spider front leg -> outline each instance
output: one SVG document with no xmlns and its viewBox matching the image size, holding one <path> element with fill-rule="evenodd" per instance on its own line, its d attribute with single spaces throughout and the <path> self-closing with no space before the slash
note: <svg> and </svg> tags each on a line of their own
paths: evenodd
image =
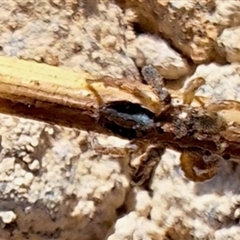
<svg viewBox="0 0 240 240">
<path fill-rule="evenodd" d="M 195 94 L 198 88 L 205 84 L 205 79 L 201 77 L 197 77 L 192 80 L 185 86 L 183 96 L 183 103 L 189 105 L 193 102 L 194 98 L 195 99 L 202 104 L 199 98 L 195 96 Z"/>
<path fill-rule="evenodd" d="M 128 155 L 132 152 L 136 151 L 138 148 L 139 147 L 133 144 L 131 145 L 128 140 L 119 139 L 119 138 L 112 136 L 99 136 L 93 133 L 89 133 L 89 140 L 91 147 L 96 153 L 100 154 L 116 156 L 124 156 Z"/>
<path fill-rule="evenodd" d="M 95 153 L 110 155 L 114 156 L 121 157 L 129 156 L 132 160 L 130 160 L 129 165 L 131 174 L 131 186 L 148 186 L 151 179 L 154 171 L 165 149 L 163 146 L 157 145 L 150 145 L 141 141 L 135 141 L 135 140 L 125 143 L 121 146 L 117 146 L 106 144 L 102 145 L 94 134 L 90 134 L 90 140 L 93 150 L 97 152 Z M 113 139 L 110 140 L 113 142 Z"/>
<path fill-rule="evenodd" d="M 162 76 L 160 76 L 156 68 L 155 68 L 150 64 L 143 67 L 141 73 L 142 71 L 142 75 L 147 84 L 151 86 L 152 88 L 152 89 L 159 98 L 161 102 L 165 102 L 163 103 L 168 104 L 171 102 L 171 97 L 168 91 L 165 87 L 164 81 Z"/>
<path fill-rule="evenodd" d="M 90 89 L 94 93 L 97 98 L 98 102 L 102 104 L 98 104 L 101 105 L 102 105 L 103 102 L 98 93 L 92 86 L 92 84 L 97 82 L 101 82 L 103 83 L 105 87 L 111 87 L 119 89 L 131 94 L 141 101 L 142 104 L 148 106 L 152 101 L 152 99 L 143 89 L 139 88 L 139 85 L 130 81 L 126 79 L 115 79 L 111 77 L 108 76 L 97 79 L 87 79 L 87 82 Z"/>
<path fill-rule="evenodd" d="M 210 179 L 214 177 L 217 173 L 220 162 L 225 160 L 222 157 L 216 154 L 212 154 L 211 152 L 206 151 L 205 153 L 199 152 L 195 149 L 194 151 L 192 150 L 184 150 L 181 155 L 180 160 L 180 164 L 182 171 L 183 171 L 186 178 L 191 181 L 198 182 L 202 182 Z"/>
<path fill-rule="evenodd" d="M 148 186 L 152 178 L 152 176 L 160 160 L 162 155 L 165 150 L 165 147 L 161 145 L 149 145 L 143 154 L 139 156 L 130 162 L 130 166 L 132 170 L 132 183 L 131 181 L 132 186 Z"/>
</svg>

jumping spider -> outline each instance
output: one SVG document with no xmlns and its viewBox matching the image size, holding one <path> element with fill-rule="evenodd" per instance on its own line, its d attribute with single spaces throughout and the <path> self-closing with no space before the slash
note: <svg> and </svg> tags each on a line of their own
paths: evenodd
<svg viewBox="0 0 240 240">
<path fill-rule="evenodd" d="M 193 100 L 195 91 L 205 82 L 203 78 L 198 78 L 193 81 L 193 85 L 188 85 L 183 96 L 183 105 L 179 107 L 173 106 L 171 102 L 171 96 L 165 87 L 163 79 L 152 65 L 148 65 L 142 68 L 142 75 L 145 82 L 151 86 L 152 90 L 157 96 L 161 105 L 160 111 L 153 112 L 146 107 L 145 103 L 152 100 L 136 86 L 129 86 L 119 81 L 115 81 L 110 78 L 104 78 L 97 81 L 103 81 L 106 86 L 116 87 L 132 94 L 137 98 L 139 98 L 143 104 L 135 103 L 125 100 L 112 101 L 104 103 L 96 91 L 91 85 L 92 80 L 89 81 L 89 88 L 95 93 L 99 103 L 98 118 L 98 122 L 111 133 L 120 137 L 130 139 L 132 144 L 144 142 L 144 136 L 160 130 L 167 133 L 174 134 L 176 139 L 181 139 L 190 134 L 194 134 L 196 139 L 204 140 L 208 134 L 213 134 L 221 130 L 225 125 L 220 121 L 218 117 L 213 114 L 201 115 L 201 111 L 192 111 L 190 105 Z M 185 176 L 194 181 L 202 181 L 214 177 L 217 163 L 216 158 L 209 151 L 207 155 L 199 153 L 200 147 L 192 148 L 192 146 L 180 147 L 170 143 L 166 144 L 159 142 L 152 142 L 148 140 L 145 145 L 146 152 L 140 156 L 139 164 L 130 164 L 133 172 L 132 180 L 134 185 L 143 185 L 149 182 L 153 171 L 160 159 L 165 147 L 169 147 L 179 150 L 183 152 L 180 160 L 182 169 L 185 173 Z M 106 152 L 111 153 L 110 148 Z"/>
</svg>

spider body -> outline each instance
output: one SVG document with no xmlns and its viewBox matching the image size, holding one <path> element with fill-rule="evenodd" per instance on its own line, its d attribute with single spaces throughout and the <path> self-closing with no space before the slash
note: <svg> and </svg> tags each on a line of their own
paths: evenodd
<svg viewBox="0 0 240 240">
<path fill-rule="evenodd" d="M 239 134 L 239 126 L 240 122 L 237 117 L 238 125 L 230 130 L 227 118 L 233 105 L 234 105 L 236 110 L 240 111 L 240 105 L 236 103 L 231 105 L 228 110 L 226 104 L 216 104 L 205 105 L 203 101 L 200 108 L 190 105 L 195 99 L 195 91 L 206 81 L 201 78 L 194 79 L 193 84 L 188 85 L 183 96 L 183 104 L 174 105 L 168 90 L 165 88 L 163 79 L 152 65 L 148 65 L 142 69 L 142 74 L 146 83 L 151 86 L 152 91 L 157 97 L 157 104 L 154 100 L 150 93 L 145 91 L 143 88 L 133 84 L 128 84 L 123 81 L 111 81 L 107 78 L 102 79 L 106 88 L 110 87 L 114 87 L 134 96 L 135 103 L 126 97 L 124 100 L 113 100 L 109 99 L 104 100 L 97 93 L 89 81 L 89 87 L 96 92 L 96 96 L 99 104 L 98 113 L 98 123 L 102 125 L 105 129 L 114 135 L 132 140 L 137 144 L 144 146 L 149 143 L 151 147 L 145 147 L 146 154 L 143 154 L 139 163 L 135 166 L 130 166 L 133 170 L 132 180 L 134 185 L 141 185 L 148 184 L 154 170 L 160 160 L 166 146 L 181 152 L 180 166 L 188 179 L 193 181 L 200 182 L 214 177 L 217 171 L 219 161 L 223 159 L 227 160 L 239 154 L 239 147 L 235 144 L 228 145 L 228 141 L 231 140 L 238 143 L 240 140 L 235 136 Z M 223 109 L 219 114 L 219 106 Z M 207 151 L 207 157 L 204 155 Z M 151 107 L 156 105 L 158 107 Z"/>
</svg>

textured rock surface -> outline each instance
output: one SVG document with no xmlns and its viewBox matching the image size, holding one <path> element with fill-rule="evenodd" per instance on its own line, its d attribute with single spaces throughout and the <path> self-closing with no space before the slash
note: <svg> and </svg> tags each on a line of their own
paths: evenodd
<svg viewBox="0 0 240 240">
<path fill-rule="evenodd" d="M 82 239 L 102 239 L 116 217 L 115 209 L 121 206 L 125 198 L 125 194 L 129 186 L 127 175 L 124 171 L 124 157 L 120 160 L 110 156 L 97 154 L 91 150 L 89 135 L 88 133 L 64 129 L 22 119 L 16 119 L 4 116 L 1 116 L 1 126 L 2 143 L 3 149 L 1 153 L 1 181 L 0 185 L 1 191 L 1 207 L 2 211 L 0 216 L 5 224 L 13 222 L 20 230 L 18 234 L 25 240 L 27 236 L 31 239 L 45 239 L 52 236 L 62 239 L 70 237 L 73 239 L 80 239 L 76 232 L 81 231 Z M 10 230 L 1 230 L 2 237 Z M 101 224 L 101 228 L 95 227 Z M 14 214 L 18 216 L 15 220 Z M 67 219 L 63 220 L 66 214 Z M 12 211 L 11 215 L 8 210 Z"/>
<path fill-rule="evenodd" d="M 233 28 L 228 28 L 224 29 L 222 33 L 219 37 L 217 41 L 218 46 L 220 51 L 225 53 L 226 54 L 226 58 L 228 62 L 239 62 L 240 60 L 239 54 L 240 52 L 240 47 L 239 43 L 240 39 L 240 28 L 238 27 L 231 27 Z"/>
<path fill-rule="evenodd" d="M 195 95 L 198 96 L 210 97 L 214 100 L 224 99 L 231 100 L 236 100 L 240 101 L 240 93 L 239 89 L 240 77 L 240 64 L 236 63 L 229 65 L 221 65 L 214 63 L 199 65 L 196 70 L 185 82 L 185 86 L 191 83 L 195 78 L 200 77 L 204 78 L 207 84 L 200 86 Z M 183 90 L 184 92 L 184 85 Z"/>
<path fill-rule="evenodd" d="M 178 79 L 183 76 L 189 74 L 190 68 L 186 60 L 182 58 L 182 56 L 178 53 L 169 47 L 167 43 L 161 39 L 157 37 L 153 37 L 149 35 L 142 34 L 137 37 L 135 41 L 133 41 L 132 47 L 130 43 L 128 49 L 136 51 L 129 51 L 129 55 L 134 59 L 138 67 L 142 67 L 147 64 L 153 64 L 157 68 L 159 72 L 164 78 L 171 79 Z"/>
<path fill-rule="evenodd" d="M 81 4 L 74 0 L 60 1 L 51 1 L 45 0 L 37 1 L 33 0 L 29 1 L 6 1 L 2 0 L 1 5 L 2 16 L 0 19 L 0 24 L 2 31 L 0 43 L 2 50 L 2 54 L 27 59 L 32 59 L 54 65 L 64 64 L 73 68 L 81 68 L 100 76 L 108 74 L 117 77 L 125 75 L 136 79 L 138 72 L 132 60 L 125 53 L 126 44 L 132 41 L 136 37 L 130 24 L 128 24 L 131 20 L 131 14 L 124 15 L 118 6 L 111 4 L 103 5 L 105 4 L 97 5 L 95 1 L 85 1 Z"/>
<path fill-rule="evenodd" d="M 214 60 L 223 61 L 227 58 L 228 61 L 232 62 L 235 58 L 227 56 L 222 52 L 221 47 L 219 49 L 217 43 L 220 36 L 223 30 L 233 27 L 238 26 L 240 21 L 239 14 L 240 6 L 238 1 L 207 0 L 201 1 L 196 0 L 188 1 L 164 0 L 154 0 L 150 2 L 146 1 L 123 0 L 119 1 L 124 8 L 130 7 L 134 8 L 138 17 L 139 24 L 141 31 L 148 31 L 155 34 L 161 34 L 166 38 L 170 40 L 175 47 L 190 58 L 196 63 L 208 62 Z M 223 47 L 230 54 L 229 51 L 234 51 L 234 49 L 228 48 L 229 38 L 223 40 Z M 236 36 L 232 31 L 231 36 L 233 41 L 237 42 Z"/>
<path fill-rule="evenodd" d="M 216 177 L 201 183 L 195 183 L 186 179 L 179 165 L 180 153 L 167 149 L 156 170 L 148 190 L 130 186 L 129 161 L 142 154 L 138 149 L 131 155 L 113 155 L 94 151 L 95 136 L 105 149 L 117 147 L 124 149 L 129 142 L 114 138 L 94 135 L 84 132 L 1 115 L 0 135 L 2 135 L 0 167 L 0 215 L 1 221 L 0 239 L 14 239 L 82 239 L 219 239 L 235 239 L 240 233 L 239 221 L 240 215 L 239 204 L 240 200 L 239 187 L 239 165 L 234 162 L 220 162 Z M 116 77 L 128 77 L 129 81 L 139 79 L 138 67 L 151 62 L 165 78 L 171 79 L 169 86 L 175 90 L 182 88 L 196 77 L 203 76 L 207 82 L 196 91 L 199 96 L 212 97 L 216 99 L 239 99 L 239 37 L 240 9 L 238 1 L 205 0 L 177 1 L 172 0 L 152 1 L 119 1 L 119 6 L 108 2 L 65 0 L 23 0 L 10 1 L 1 0 L 0 15 L 0 54 L 48 63 L 52 65 L 61 65 L 88 71 L 98 76 L 109 75 Z"/>
<path fill-rule="evenodd" d="M 5 225 L 1 231 L 1 236 L 6 238 L 9 233 L 8 224 L 12 223 L 19 231 L 13 234 L 15 239 L 47 239 L 53 237 L 60 239 L 79 239 L 77 232 L 81 231 L 81 239 L 103 239 L 112 223 L 116 218 L 116 209 L 123 204 L 129 185 L 128 175 L 126 165 L 128 161 L 126 156 L 121 158 L 93 152 L 90 142 L 92 137 L 88 133 L 70 130 L 22 119 L 17 119 L 2 115 L 1 122 L 2 147 L 0 172 L 1 178 L 0 186 L 1 192 L 1 210 L 0 217 Z M 109 139 L 113 145 L 114 139 Z M 104 142 L 109 145 L 107 138 Z M 127 143 L 123 140 L 123 146 Z"/>
</svg>

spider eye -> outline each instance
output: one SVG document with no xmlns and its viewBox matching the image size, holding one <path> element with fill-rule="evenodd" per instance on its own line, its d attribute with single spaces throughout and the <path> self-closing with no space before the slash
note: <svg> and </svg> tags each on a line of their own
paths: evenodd
<svg viewBox="0 0 240 240">
<path fill-rule="evenodd" d="M 225 160 L 229 160 L 231 157 L 232 156 L 228 153 L 226 153 L 222 155 L 223 159 Z"/>
<path fill-rule="evenodd" d="M 211 156 L 213 154 L 208 150 L 207 149 L 204 153 L 205 156 Z"/>
</svg>

